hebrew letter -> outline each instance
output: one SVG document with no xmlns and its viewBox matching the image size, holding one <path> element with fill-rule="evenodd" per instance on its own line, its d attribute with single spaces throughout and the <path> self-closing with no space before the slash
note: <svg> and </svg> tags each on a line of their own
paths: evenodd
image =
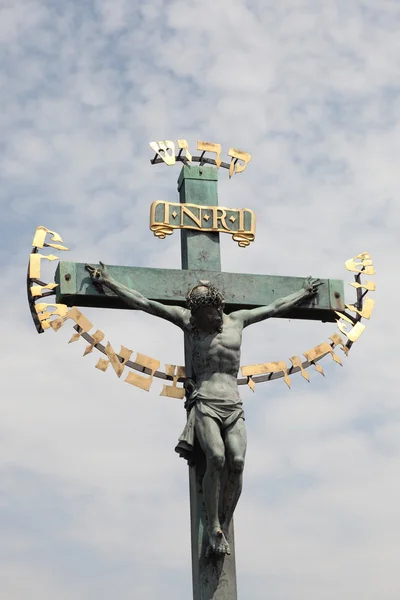
<svg viewBox="0 0 400 600">
<path fill-rule="evenodd" d="M 163 141 L 155 141 L 149 143 L 150 147 L 158 154 L 167 165 L 171 165 L 175 164 L 175 144 L 170 140 Z"/>
<path fill-rule="evenodd" d="M 40 225 L 36 230 L 34 238 L 32 244 L 33 247 L 43 248 L 44 247 L 50 247 L 54 248 L 58 250 L 68 250 L 68 248 L 64 246 L 59 244 L 47 243 L 45 241 L 47 234 L 52 234 L 51 240 L 55 242 L 61 242 L 63 241 L 60 235 L 56 232 L 50 230 Z"/>
<path fill-rule="evenodd" d="M 151 372 L 150 376 L 146 377 L 132 372 L 129 373 L 125 379 L 125 382 L 140 388 L 146 391 L 149 391 L 152 383 L 154 373 L 160 365 L 160 361 L 151 358 L 139 353 L 138 352 L 135 361 L 138 364 L 150 370 Z"/>
<path fill-rule="evenodd" d="M 309 376 L 307 372 L 303 367 L 302 362 L 299 356 L 294 356 L 290 358 L 291 364 L 292 362 L 293 367 L 296 367 L 300 369 L 301 375 L 303 377 L 309 382 L 310 382 Z"/>
<path fill-rule="evenodd" d="M 43 255 L 39 253 L 30 253 L 29 279 L 40 279 L 41 260 L 44 259 L 51 261 L 58 260 L 58 257 L 53 255 Z"/>
<path fill-rule="evenodd" d="M 197 151 L 198 150 L 205 152 L 212 152 L 217 154 L 215 161 L 216 166 L 219 168 L 221 164 L 220 153 L 221 155 L 221 145 L 219 144 L 208 142 L 198 141 L 197 147 Z"/>
<path fill-rule="evenodd" d="M 36 303 L 35 308 L 40 322 L 43 329 L 47 329 L 53 325 L 54 321 L 50 321 L 50 318 L 54 316 L 59 316 L 63 317 L 68 313 L 68 308 L 65 304 L 60 304 Z M 50 313 L 47 309 L 51 306 L 54 310 Z"/>
<path fill-rule="evenodd" d="M 183 387 L 179 388 L 177 387 L 178 379 L 179 378 L 185 377 L 185 367 L 181 366 L 166 364 L 166 374 L 173 377 L 173 385 L 168 385 L 164 384 L 160 396 L 164 396 L 174 398 L 183 399 L 185 396 L 185 391 Z"/>
<path fill-rule="evenodd" d="M 242 367 L 241 366 L 242 376 L 251 376 L 271 373 L 277 373 L 282 372 L 285 383 L 290 387 L 291 380 L 287 373 L 287 365 L 285 361 L 275 361 L 277 362 L 272 362 Z"/>
<path fill-rule="evenodd" d="M 365 252 L 358 255 L 352 259 L 347 260 L 345 263 L 346 269 L 352 272 L 361 273 L 367 275 L 371 275 L 375 274 L 375 270 L 369 253 Z M 360 261 L 356 262 L 357 259 L 360 259 Z"/>
<path fill-rule="evenodd" d="M 80 337 L 82 333 L 87 332 L 94 326 L 91 323 L 76 307 L 72 307 L 61 318 L 51 322 L 51 326 L 54 331 L 58 331 L 68 319 L 72 320 L 80 327 L 81 331 L 74 334 L 69 341 L 69 343 L 77 341 Z"/>
<path fill-rule="evenodd" d="M 357 313 L 362 317 L 366 319 L 370 319 L 375 303 L 374 299 L 366 298 L 364 302 L 364 304 L 362 310 L 358 310 L 355 306 L 346 304 L 346 308 L 353 312 Z"/>
<path fill-rule="evenodd" d="M 51 327 L 52 327 L 54 331 L 58 331 L 68 319 L 72 319 L 75 323 L 81 327 L 83 331 L 88 332 L 92 327 L 92 325 L 76 307 L 72 307 L 62 318 L 56 320 L 51 323 Z M 75 340 L 71 338 L 70 342 Z M 80 336 L 80 334 L 77 335 Z"/>
<path fill-rule="evenodd" d="M 186 151 L 186 158 L 190 161 L 192 161 L 192 156 L 188 148 L 188 144 L 186 140 L 177 140 L 178 146 L 181 150 L 182 152 L 182 149 Z M 180 156 L 181 152 L 179 152 L 179 154 Z"/>
<path fill-rule="evenodd" d="M 31 286 L 30 291 L 32 297 L 37 297 L 42 296 L 43 289 L 44 290 L 52 290 L 59 285 L 55 283 L 49 283 L 45 285 L 37 285 Z"/>
<path fill-rule="evenodd" d="M 240 151 L 234 148 L 230 148 L 227 155 L 232 157 L 229 170 L 229 178 L 231 178 L 234 173 L 239 173 L 244 171 L 251 159 L 251 155 L 249 153 Z M 238 160 L 243 161 L 244 164 L 238 164 Z"/>
<path fill-rule="evenodd" d="M 337 334 L 335 333 L 331 335 L 329 339 L 331 339 L 333 343 L 333 346 L 341 345 L 341 350 L 348 356 L 349 349 L 345 344 L 342 338 Z"/>
<path fill-rule="evenodd" d="M 331 345 L 327 342 L 324 342 L 314 347 L 310 350 L 303 353 L 307 360 L 309 362 L 314 364 L 316 360 L 318 360 L 322 358 L 328 354 L 332 354 L 331 355 L 334 361 L 341 365 L 342 363 L 340 357 L 336 355 Z"/>
<path fill-rule="evenodd" d="M 124 366 L 129 359 L 133 351 L 125 347 L 121 346 L 121 349 L 118 355 L 115 353 L 109 341 L 105 349 L 106 354 L 109 360 L 99 359 L 98 363 L 94 366 L 103 371 L 107 370 L 110 363 L 119 378 L 121 376 L 124 370 Z M 122 361 L 119 359 L 122 358 Z"/>
<path fill-rule="evenodd" d="M 348 325 L 347 323 L 344 323 L 338 320 L 337 325 L 339 329 L 343 334 L 347 336 L 349 340 L 353 342 L 357 341 L 366 328 L 361 322 L 357 322 L 351 330 L 347 331 Z M 345 316 L 339 315 L 343 318 Z"/>
<path fill-rule="evenodd" d="M 91 322 L 74 306 L 65 317 L 70 318 L 80 327 L 80 332 L 74 333 L 68 343 L 75 342 L 81 337 L 82 333 L 90 331 L 93 326 Z"/>
<path fill-rule="evenodd" d="M 93 348 L 104 339 L 105 336 L 103 332 L 99 330 L 98 330 L 90 337 L 92 337 L 92 341 L 91 342 L 85 349 L 83 356 L 85 356 L 93 351 Z"/>
</svg>

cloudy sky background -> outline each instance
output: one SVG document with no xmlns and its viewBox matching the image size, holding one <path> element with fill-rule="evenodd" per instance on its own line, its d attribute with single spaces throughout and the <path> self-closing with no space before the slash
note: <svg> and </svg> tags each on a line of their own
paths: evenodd
<svg viewBox="0 0 400 600">
<path fill-rule="evenodd" d="M 71 250 L 62 259 L 169 268 L 180 268 L 179 233 L 161 242 L 148 229 L 149 204 L 156 199 L 176 200 L 179 167 L 151 166 L 149 140 L 186 138 L 194 151 L 198 139 L 221 143 L 225 154 L 231 145 L 253 154 L 248 170 L 229 181 L 226 170 L 220 173 L 219 196 L 221 206 L 252 207 L 258 218 L 256 243 L 240 250 L 227 235 L 221 240 L 223 269 L 230 271 L 352 279 L 343 262 L 363 251 L 371 252 L 377 272 L 376 309 L 366 331 L 341 368 L 329 359 L 323 361 L 326 378 L 311 372 L 311 384 L 294 375 L 291 392 L 281 380 L 257 386 L 255 395 L 242 387 L 249 438 L 244 490 L 235 518 L 239 597 L 254 600 L 399 599 L 400 590 L 400 418 L 398 386 L 398 312 L 400 109 L 400 3 L 392 0 L 292 0 L 170 1 L 86 0 L 0 0 L 0 136 L 1 162 L 2 368 L 0 406 L 0 595 L 6 599 L 109 600 L 191 598 L 188 480 L 186 465 L 172 450 L 186 418 L 180 401 L 159 397 L 160 382 L 147 394 L 95 369 L 96 355 L 82 358 L 84 343 L 67 346 L 72 326 L 37 336 L 28 311 L 25 288 L 26 267 L 35 228 L 40 224 L 59 232 Z M 168 363 L 183 364 L 182 335 L 172 325 L 135 312 L 84 310 L 95 326 L 102 329 L 115 347 L 122 344 Z M 241 364 L 283 359 L 313 347 L 336 330 L 334 325 L 276 320 L 245 330 Z M 354 300 L 354 289 L 346 287 L 347 299 Z M 55 265 L 43 270 L 51 278 Z"/>
</svg>

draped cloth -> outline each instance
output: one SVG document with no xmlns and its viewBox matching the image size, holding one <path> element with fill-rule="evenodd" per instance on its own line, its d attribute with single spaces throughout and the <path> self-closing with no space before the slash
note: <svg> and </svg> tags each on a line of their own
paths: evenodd
<svg viewBox="0 0 400 600">
<path fill-rule="evenodd" d="M 188 462 L 189 466 L 194 465 L 195 430 L 196 419 L 206 416 L 213 418 L 220 426 L 221 432 L 241 418 L 244 419 L 244 413 L 241 399 L 214 399 L 207 398 L 201 395 L 192 381 L 191 391 L 187 398 L 185 405 L 188 414 L 185 427 L 178 441 L 175 451 Z"/>
</svg>

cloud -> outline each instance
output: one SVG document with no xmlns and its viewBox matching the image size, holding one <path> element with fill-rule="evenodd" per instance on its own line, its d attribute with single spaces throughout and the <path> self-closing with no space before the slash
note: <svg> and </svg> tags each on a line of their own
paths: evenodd
<svg viewBox="0 0 400 600">
<path fill-rule="evenodd" d="M 186 466 L 172 450 L 186 418 L 180 401 L 158 396 L 162 385 L 156 381 L 148 394 L 95 369 L 95 355 L 82 358 L 84 343 L 68 344 L 72 327 L 36 336 L 25 299 L 26 266 L 34 229 L 41 224 L 60 232 L 71 251 L 61 259 L 180 269 L 179 233 L 160 242 L 148 230 L 149 204 L 156 199 L 177 200 L 178 168 L 150 164 L 149 140 L 186 138 L 193 150 L 199 138 L 221 143 L 225 154 L 231 145 L 253 153 L 246 172 L 229 180 L 225 171 L 219 174 L 219 201 L 222 206 L 249 206 L 257 215 L 257 241 L 244 251 L 226 237 L 221 240 L 222 264 L 225 271 L 351 279 L 343 261 L 363 251 L 371 252 L 377 272 L 376 308 L 370 323 L 341 368 L 328 358 L 323 361 L 326 379 L 311 370 L 311 384 L 294 375 L 290 392 L 281 380 L 256 386 L 256 394 L 242 387 L 249 441 L 244 491 L 238 507 L 235 526 L 240 597 L 302 600 L 311 596 L 397 600 L 399 423 L 396 374 L 398 324 L 396 318 L 398 237 L 399 75 L 399 8 L 396 2 L 288 0 L 282 3 L 250 1 L 186 3 L 176 0 L 135 6 L 125 0 L 59 3 L 43 0 L 0 3 L 0 24 L 2 109 L 0 117 L 2 236 L 2 377 L 0 387 L 2 590 L 9 600 L 24 600 L 28 594 L 68 600 L 139 597 L 145 599 L 191 597 L 189 514 Z M 83 311 L 117 348 L 122 344 L 167 363 L 183 364 L 183 336 L 170 325 L 137 312 L 88 310 Z M 289 358 L 328 338 L 335 325 L 277 319 L 244 331 L 242 365 Z M 43 273 L 51 279 L 55 265 L 47 265 Z M 347 286 L 346 297 L 353 301 L 353 290 Z"/>
</svg>

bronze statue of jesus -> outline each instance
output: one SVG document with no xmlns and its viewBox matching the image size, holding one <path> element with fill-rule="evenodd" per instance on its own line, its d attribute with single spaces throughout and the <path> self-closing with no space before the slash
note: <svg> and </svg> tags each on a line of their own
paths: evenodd
<svg viewBox="0 0 400 600">
<path fill-rule="evenodd" d="M 175 450 L 190 462 L 193 449 L 195 434 L 206 458 L 206 469 L 202 484 L 208 522 L 209 551 L 221 555 L 230 553 L 228 537 L 229 526 L 242 490 L 242 480 L 247 442 L 243 408 L 238 391 L 237 376 L 239 370 L 242 332 L 245 327 L 269 318 L 278 316 L 294 306 L 313 297 L 322 283 L 319 279 L 308 278 L 302 289 L 286 297 L 276 300 L 267 306 L 235 311 L 229 314 L 224 313 L 224 298 L 218 289 L 207 283 L 198 283 L 187 295 L 187 308 L 165 305 L 147 298 L 138 292 L 119 283 L 110 276 L 105 265 L 100 262 L 100 267 L 85 265 L 93 280 L 117 294 L 128 305 L 169 321 L 183 330 L 189 342 L 192 372 L 187 391 L 188 422 Z M 221 489 L 222 473 L 226 461 L 229 475 L 226 485 L 227 490 Z M 220 496 L 223 500 L 220 510 Z"/>
</svg>

